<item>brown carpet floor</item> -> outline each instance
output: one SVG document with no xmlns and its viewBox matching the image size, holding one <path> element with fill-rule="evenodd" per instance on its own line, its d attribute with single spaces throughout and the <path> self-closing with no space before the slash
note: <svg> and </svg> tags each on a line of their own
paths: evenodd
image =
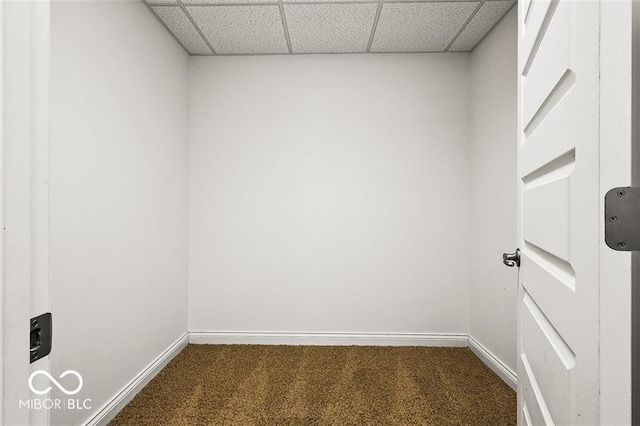
<svg viewBox="0 0 640 426">
<path fill-rule="evenodd" d="M 332 346 L 189 345 L 168 364 L 112 421 L 112 425 L 381 425 L 516 425 L 516 394 L 466 348 L 378 347 Z"/>
</svg>

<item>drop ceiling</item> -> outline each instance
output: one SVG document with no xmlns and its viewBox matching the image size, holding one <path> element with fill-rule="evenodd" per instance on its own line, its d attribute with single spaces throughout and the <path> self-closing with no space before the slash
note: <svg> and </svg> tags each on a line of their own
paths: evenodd
<svg viewBox="0 0 640 426">
<path fill-rule="evenodd" d="M 515 4 L 514 0 L 475 1 L 461 0 L 451 1 L 361 0 L 143 0 L 152 12 L 174 36 L 187 52 L 193 55 L 317 54 L 322 53 L 438 52 L 470 52 L 510 9 Z"/>
</svg>

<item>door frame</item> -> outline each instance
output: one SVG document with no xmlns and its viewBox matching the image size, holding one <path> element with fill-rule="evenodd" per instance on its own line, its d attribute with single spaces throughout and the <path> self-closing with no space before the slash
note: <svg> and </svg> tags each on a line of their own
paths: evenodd
<svg viewBox="0 0 640 426">
<path fill-rule="evenodd" d="M 0 1 L 0 67 L 0 126 L 0 157 L 2 168 L 0 183 L 2 191 L 0 215 L 3 232 L 0 252 L 1 260 L 0 301 L 4 315 L 0 316 L 0 331 L 2 372 L 0 377 L 2 404 L 0 424 L 49 424 L 48 410 L 36 410 L 19 407 L 18 401 L 32 399 L 27 380 L 33 370 L 49 370 L 49 357 L 29 364 L 29 319 L 38 313 L 49 312 L 48 223 L 49 217 L 48 200 L 49 155 L 48 151 L 49 119 L 50 41 L 50 0 L 32 1 Z"/>
<path fill-rule="evenodd" d="M 632 0 L 616 1 L 601 0 L 600 7 L 600 193 L 600 280 L 600 424 L 632 424 L 632 288 L 633 274 L 632 253 L 614 251 L 604 243 L 604 197 L 609 190 L 615 187 L 638 185 L 633 173 L 640 163 L 632 158 L 639 154 L 633 150 L 634 140 L 634 115 L 638 118 L 638 112 L 634 111 L 633 103 L 638 101 L 632 92 L 639 89 L 633 84 L 639 71 L 633 68 L 634 51 L 634 39 L 639 30 L 633 26 L 633 14 L 638 15 L 638 9 Z"/>
<path fill-rule="evenodd" d="M 5 320 L 5 256 L 5 206 L 5 181 L 4 177 L 5 157 L 4 153 L 5 141 L 5 105 L 6 101 L 5 78 L 5 41 L 6 36 L 5 13 L 5 2 L 0 0 L 0 160 L 2 165 L 0 169 L 0 206 L 0 228 L 2 231 L 2 237 L 0 241 L 0 307 L 2 311 L 0 315 L 0 413 L 5 411 L 5 400 L 4 396 L 5 392 Z M 0 423 L 3 423 L 4 417 L 1 413 L 0 416 Z"/>
<path fill-rule="evenodd" d="M 631 9 L 632 18 L 632 91 L 632 145 L 631 149 L 632 163 L 632 181 L 634 186 L 640 186 L 640 2 L 635 1 Z M 632 285 L 631 330 L 632 334 L 631 365 L 632 395 L 640 395 L 640 252 L 634 252 L 632 256 Z M 632 398 L 632 424 L 640 423 L 640 398 Z"/>
</svg>

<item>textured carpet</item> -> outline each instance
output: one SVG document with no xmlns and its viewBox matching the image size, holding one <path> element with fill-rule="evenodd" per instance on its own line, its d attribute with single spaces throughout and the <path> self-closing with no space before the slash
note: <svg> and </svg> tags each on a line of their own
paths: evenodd
<svg viewBox="0 0 640 426">
<path fill-rule="evenodd" d="M 516 395 L 467 348 L 270 346 L 244 345 L 189 345 L 166 366 L 112 421 L 111 425 L 490 425 L 516 425 Z"/>
</svg>

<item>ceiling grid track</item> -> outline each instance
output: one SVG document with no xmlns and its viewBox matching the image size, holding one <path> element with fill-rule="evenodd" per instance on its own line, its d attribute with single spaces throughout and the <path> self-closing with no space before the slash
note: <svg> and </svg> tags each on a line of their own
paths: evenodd
<svg viewBox="0 0 640 426">
<path fill-rule="evenodd" d="M 370 38 L 367 46 L 366 53 L 370 53 L 375 34 L 381 13 L 383 5 L 383 1 L 379 1 L 378 5 L 371 32 Z"/>
<path fill-rule="evenodd" d="M 177 3 L 194 27 L 213 54 L 214 55 L 218 54 L 212 46 L 210 42 L 205 36 L 182 2 L 182 0 L 177 0 Z"/>
<path fill-rule="evenodd" d="M 455 42 L 464 31 L 467 27 L 467 26 L 472 20 L 476 15 L 483 5 L 484 5 L 485 1 L 481 1 L 463 25 L 459 31 L 454 37 L 444 51 L 448 53 L 449 50 Z"/>
<path fill-rule="evenodd" d="M 282 22 L 283 27 L 289 54 L 293 53 L 291 41 L 285 13 L 284 6 L 282 0 L 279 0 L 278 3 L 277 2 L 280 11 Z"/>
</svg>

